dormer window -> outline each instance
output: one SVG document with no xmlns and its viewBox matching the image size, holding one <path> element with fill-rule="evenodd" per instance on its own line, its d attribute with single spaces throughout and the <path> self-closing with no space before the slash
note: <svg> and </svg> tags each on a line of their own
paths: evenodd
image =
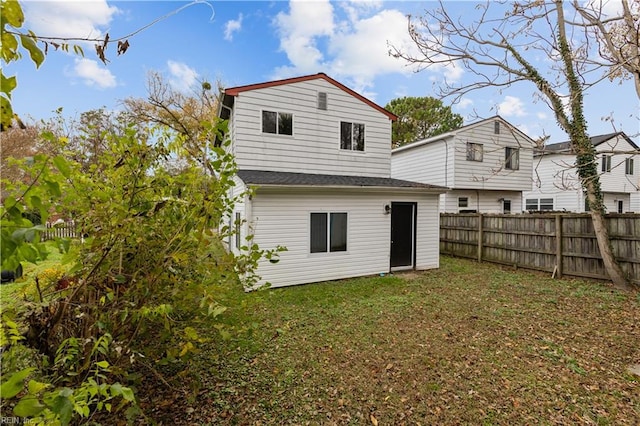
<svg viewBox="0 0 640 426">
<path fill-rule="evenodd" d="M 340 124 L 340 148 L 343 150 L 360 151 L 364 151 L 365 141 L 365 125 L 360 123 L 342 122 Z"/>
<path fill-rule="evenodd" d="M 318 92 L 318 104 L 317 108 L 320 110 L 327 110 L 327 93 L 325 92 Z"/>
<path fill-rule="evenodd" d="M 293 135 L 293 115 L 289 113 L 266 111 L 262 111 L 262 132 L 267 133 L 285 135 Z"/>
</svg>

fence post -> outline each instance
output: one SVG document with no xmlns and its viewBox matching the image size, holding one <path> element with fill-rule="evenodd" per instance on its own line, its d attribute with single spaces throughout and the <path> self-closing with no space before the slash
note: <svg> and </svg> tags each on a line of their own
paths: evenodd
<svg viewBox="0 0 640 426">
<path fill-rule="evenodd" d="M 478 239 L 477 258 L 478 262 L 482 262 L 483 230 L 483 217 L 482 213 L 478 213 Z"/>
<path fill-rule="evenodd" d="M 555 214 L 555 227 L 556 249 L 556 275 L 558 278 L 562 278 L 563 263 L 562 250 L 562 241 L 563 237 L 562 232 L 562 214 Z"/>
</svg>

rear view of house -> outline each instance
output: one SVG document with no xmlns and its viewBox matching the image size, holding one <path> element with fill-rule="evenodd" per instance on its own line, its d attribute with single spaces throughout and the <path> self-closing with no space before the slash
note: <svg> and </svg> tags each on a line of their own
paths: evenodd
<svg viewBox="0 0 640 426">
<path fill-rule="evenodd" d="M 258 286 L 268 282 L 275 287 L 383 273 L 400 269 L 425 269 L 439 267 L 439 216 L 438 197 L 446 188 L 429 184 L 391 178 L 391 125 L 396 116 L 324 74 L 319 74 L 224 89 L 219 117 L 229 120 L 230 149 L 235 156 L 238 167 L 236 191 L 241 194 L 248 187 L 256 190 L 237 204 L 230 221 L 237 229 L 237 235 L 229 241 L 229 249 L 238 252 L 249 237 L 262 248 L 286 247 L 278 262 L 261 261 L 257 272 L 261 277 Z"/>
<path fill-rule="evenodd" d="M 451 188 L 447 193 L 440 195 L 440 212 L 457 213 L 471 212 L 492 213 L 521 213 L 522 193 L 531 189 L 531 179 L 534 141 L 501 117 L 495 116 L 428 139 L 420 140 L 397 148 L 392 151 L 392 177 L 439 185 Z"/>
<path fill-rule="evenodd" d="M 535 154 L 535 168 L 533 176 L 533 189 L 525 193 L 524 208 L 528 211 L 563 210 L 574 212 L 587 212 L 589 207 L 575 168 L 576 156 L 571 150 L 569 141 L 547 145 Z M 632 211 L 640 211 L 640 152 L 637 144 L 622 132 L 618 132 L 591 137 L 590 139 L 597 152 L 597 166 L 600 173 L 600 180 L 605 206 L 608 212 L 617 213 Z"/>
</svg>

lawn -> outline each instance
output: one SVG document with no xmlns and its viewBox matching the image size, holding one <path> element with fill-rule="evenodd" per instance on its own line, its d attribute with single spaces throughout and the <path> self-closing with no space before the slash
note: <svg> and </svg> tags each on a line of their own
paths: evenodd
<svg viewBox="0 0 640 426">
<path fill-rule="evenodd" d="M 637 425 L 640 421 L 640 379 L 627 371 L 629 366 L 640 363 L 640 294 L 621 294 L 602 283 L 579 280 L 553 280 L 547 275 L 443 256 L 440 270 L 340 281 L 244 294 L 239 289 L 226 297 L 229 308 L 224 317 L 228 329 L 233 330 L 230 340 L 222 341 L 212 323 L 202 327 L 213 338 L 197 356 L 190 376 L 171 377 L 166 371 L 163 379 L 146 379 L 138 390 L 146 415 L 162 424 L 381 424 L 486 424 L 568 424 Z"/>
</svg>

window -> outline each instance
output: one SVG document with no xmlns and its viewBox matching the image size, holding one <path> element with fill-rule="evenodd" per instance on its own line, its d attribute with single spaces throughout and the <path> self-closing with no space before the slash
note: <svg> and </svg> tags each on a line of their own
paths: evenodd
<svg viewBox="0 0 640 426">
<path fill-rule="evenodd" d="M 470 161 L 475 161 L 482 162 L 483 160 L 483 146 L 482 144 L 474 143 L 467 143 L 467 160 Z"/>
<path fill-rule="evenodd" d="M 611 156 L 609 155 L 603 155 L 602 158 L 602 172 L 610 172 L 611 170 Z"/>
<path fill-rule="evenodd" d="M 364 151 L 365 137 L 365 131 L 364 124 L 345 122 L 340 122 L 340 148 L 344 150 Z"/>
<path fill-rule="evenodd" d="M 616 200 L 617 210 L 618 213 L 623 213 L 624 209 L 624 204 L 623 200 Z"/>
<path fill-rule="evenodd" d="M 460 208 L 464 208 L 468 207 L 468 197 L 459 197 L 458 200 L 458 207 Z"/>
<path fill-rule="evenodd" d="M 331 252 L 341 252 L 347 250 L 347 213 L 339 212 L 333 213 L 311 213 L 310 232 L 310 253 Z"/>
<path fill-rule="evenodd" d="M 634 173 L 634 159 L 632 158 L 629 158 L 625 159 L 625 174 L 629 175 L 633 175 Z"/>
<path fill-rule="evenodd" d="M 519 148 L 507 147 L 505 149 L 505 169 L 512 170 L 519 170 Z"/>
<path fill-rule="evenodd" d="M 550 211 L 554 210 L 554 202 L 553 198 L 543 198 L 537 199 L 526 199 L 525 204 L 525 209 L 528 211 Z"/>
<path fill-rule="evenodd" d="M 502 203 L 503 203 L 503 213 L 506 214 L 510 214 L 511 212 L 511 200 L 504 199 Z"/>
<path fill-rule="evenodd" d="M 293 135 L 293 115 L 289 113 L 285 113 L 268 111 L 262 111 L 262 132 L 274 134 L 289 135 Z"/>
<path fill-rule="evenodd" d="M 584 195 L 585 198 L 584 201 L 585 202 L 584 207 L 585 212 L 589 212 L 591 210 L 589 201 L 588 200 L 586 193 Z"/>
<path fill-rule="evenodd" d="M 327 110 L 327 93 L 325 92 L 318 92 L 318 104 L 317 108 L 320 110 Z"/>
<path fill-rule="evenodd" d="M 494 134 L 500 134 L 500 122 L 498 121 L 494 121 Z"/>
<path fill-rule="evenodd" d="M 241 245 L 241 214 L 237 211 L 235 214 L 235 244 L 236 248 L 240 249 Z"/>
</svg>

